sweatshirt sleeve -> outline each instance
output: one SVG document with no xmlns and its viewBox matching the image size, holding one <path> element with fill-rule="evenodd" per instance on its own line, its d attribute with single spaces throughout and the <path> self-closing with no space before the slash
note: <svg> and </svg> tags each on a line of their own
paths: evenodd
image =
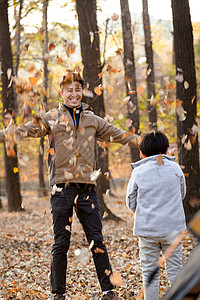
<svg viewBox="0 0 200 300">
<path fill-rule="evenodd" d="M 42 114 L 44 115 L 36 116 L 34 117 L 33 121 L 27 122 L 26 124 L 18 126 L 15 131 L 18 140 L 19 139 L 29 137 L 36 138 L 40 137 L 44 137 L 50 130 L 50 127 L 47 120 L 46 116 L 48 116 L 48 114 Z"/>
<path fill-rule="evenodd" d="M 180 185 L 181 197 L 182 201 L 185 197 L 186 195 L 186 185 L 185 176 L 180 166 L 175 162 L 172 163 L 172 164 L 175 171 L 175 174 L 179 177 L 180 181 Z"/>
<path fill-rule="evenodd" d="M 138 188 L 136 182 L 136 174 L 135 170 L 133 170 L 131 176 L 131 177 L 128 184 L 126 195 L 126 204 L 130 211 L 134 213 L 137 205 L 137 192 Z"/>
<path fill-rule="evenodd" d="M 124 131 L 109 123 L 103 119 L 97 116 L 96 115 L 97 124 L 98 122 L 97 129 L 97 136 L 100 140 L 109 142 L 113 142 L 117 143 L 124 144 L 124 145 L 128 143 L 129 146 L 137 148 L 138 140 L 138 138 L 139 136 L 135 134 L 131 135 L 126 131 Z"/>
</svg>

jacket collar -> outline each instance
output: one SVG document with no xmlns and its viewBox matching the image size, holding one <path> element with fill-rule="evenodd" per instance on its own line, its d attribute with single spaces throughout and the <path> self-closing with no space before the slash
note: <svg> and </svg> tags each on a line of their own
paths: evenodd
<svg viewBox="0 0 200 300">
<path fill-rule="evenodd" d="M 158 155 L 150 156 L 142 159 L 134 163 L 131 163 L 132 168 L 135 168 L 141 165 L 146 163 L 147 162 L 156 160 L 156 158 L 160 156 L 160 154 Z M 170 161 L 174 161 L 176 158 L 175 156 L 171 156 L 164 154 L 162 154 L 163 159 L 170 160 Z"/>
<path fill-rule="evenodd" d="M 59 105 L 59 110 L 63 112 L 67 111 L 67 108 L 63 105 L 64 104 L 60 102 Z M 83 111 L 88 109 L 89 107 L 89 105 L 85 103 L 82 102 L 80 103 Z"/>
</svg>

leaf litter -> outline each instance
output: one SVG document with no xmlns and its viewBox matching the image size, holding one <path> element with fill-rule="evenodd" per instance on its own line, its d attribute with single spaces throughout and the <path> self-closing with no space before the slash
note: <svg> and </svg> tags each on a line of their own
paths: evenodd
<svg viewBox="0 0 200 300">
<path fill-rule="evenodd" d="M 23 191 L 23 200 L 26 211 L 18 213 L 16 212 L 8 213 L 6 205 L 3 200 L 3 209 L 0 210 L 0 223 L 1 227 L 0 240 L 0 299 L 11 299 L 20 300 L 29 299 L 33 300 L 38 299 L 42 300 L 47 299 L 51 300 L 50 283 L 51 249 L 53 242 L 53 232 L 49 201 L 47 197 L 39 197 L 36 191 Z M 133 217 L 129 212 L 125 205 L 125 189 L 118 188 L 115 198 L 107 194 L 105 201 L 108 207 L 118 216 L 124 220 L 124 222 L 117 223 L 111 220 L 103 221 L 103 228 L 104 242 L 108 251 L 113 271 L 111 278 L 116 286 L 116 290 L 120 299 L 136 299 L 142 295 L 142 277 L 139 259 L 138 239 L 132 235 Z M 68 253 L 68 268 L 66 278 L 67 288 L 66 295 L 66 299 L 99 299 L 101 296 L 100 287 L 97 278 L 91 252 L 83 231 L 82 227 L 74 213 L 71 231 L 72 232 L 70 249 Z M 186 261 L 195 244 L 194 239 L 189 233 L 184 240 L 183 259 Z M 168 286 L 168 282 L 165 270 L 161 267 L 160 293 L 164 293 Z M 97 248 L 95 252 L 100 252 L 101 249 Z M 65 229 L 69 230 L 70 226 Z"/>
</svg>

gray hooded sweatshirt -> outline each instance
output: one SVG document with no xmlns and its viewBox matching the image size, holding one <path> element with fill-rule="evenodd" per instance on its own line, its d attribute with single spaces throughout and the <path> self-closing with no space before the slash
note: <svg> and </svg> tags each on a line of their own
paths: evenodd
<svg viewBox="0 0 200 300">
<path fill-rule="evenodd" d="M 134 234 L 138 236 L 149 237 L 162 237 L 168 235 L 173 231 L 180 232 L 186 229 L 185 216 L 182 201 L 185 197 L 186 191 L 185 177 L 179 165 L 174 161 L 176 157 L 171 157 L 167 155 L 155 155 L 143 159 L 135 163 L 132 163 L 133 170 L 127 188 L 126 203 L 129 209 L 135 214 L 134 225 Z"/>
</svg>

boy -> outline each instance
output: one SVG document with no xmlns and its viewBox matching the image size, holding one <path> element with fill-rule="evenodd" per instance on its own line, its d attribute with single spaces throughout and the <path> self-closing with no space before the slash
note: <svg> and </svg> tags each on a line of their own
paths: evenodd
<svg viewBox="0 0 200 300">
<path fill-rule="evenodd" d="M 185 217 L 182 202 L 186 193 L 186 187 L 184 175 L 178 164 L 174 162 L 175 158 L 166 155 L 169 144 L 168 139 L 164 133 L 157 131 L 152 131 L 141 136 L 138 143 L 139 150 L 143 159 L 135 163 L 131 164 L 133 168 L 132 174 L 127 189 L 126 202 L 129 209 L 135 214 L 134 227 L 134 234 L 139 236 L 140 257 L 143 276 L 143 281 L 144 287 L 147 287 L 148 278 L 156 266 L 160 256 L 160 250 L 165 251 L 171 243 L 171 239 L 168 234 L 179 233 L 186 228 Z M 166 262 L 167 271 L 170 282 L 172 284 L 179 272 L 182 266 L 182 253 L 180 244 Z M 159 299 L 159 275 L 157 274 L 148 287 L 145 292 L 145 300 L 155 300 Z"/>
<path fill-rule="evenodd" d="M 58 109 L 53 109 L 41 115 L 37 121 L 29 122 L 23 126 L 19 125 L 15 131 L 16 137 L 42 137 L 48 134 L 49 144 L 52 152 L 48 157 L 49 180 L 52 187 L 51 204 L 53 220 L 54 238 L 54 242 L 52 250 L 51 279 L 52 292 L 55 300 L 65 300 L 67 260 L 67 253 L 69 249 L 70 243 L 73 208 L 75 208 L 78 218 L 84 229 L 88 243 L 93 245 L 91 249 L 99 282 L 103 293 L 102 300 L 117 300 L 118 296 L 113 290 L 114 288 L 110 281 L 109 277 L 112 272 L 106 247 L 103 242 L 102 227 L 98 199 L 94 188 L 96 184 L 93 173 L 95 169 L 97 157 L 97 139 L 104 141 L 111 141 L 136 147 L 137 143 L 135 139 L 136 135 L 132 136 L 128 135 L 124 132 L 88 110 L 88 105 L 81 102 L 82 98 L 84 82 L 80 75 L 76 73 L 69 72 L 61 78 L 60 84 L 62 101 L 59 105 Z"/>
</svg>

